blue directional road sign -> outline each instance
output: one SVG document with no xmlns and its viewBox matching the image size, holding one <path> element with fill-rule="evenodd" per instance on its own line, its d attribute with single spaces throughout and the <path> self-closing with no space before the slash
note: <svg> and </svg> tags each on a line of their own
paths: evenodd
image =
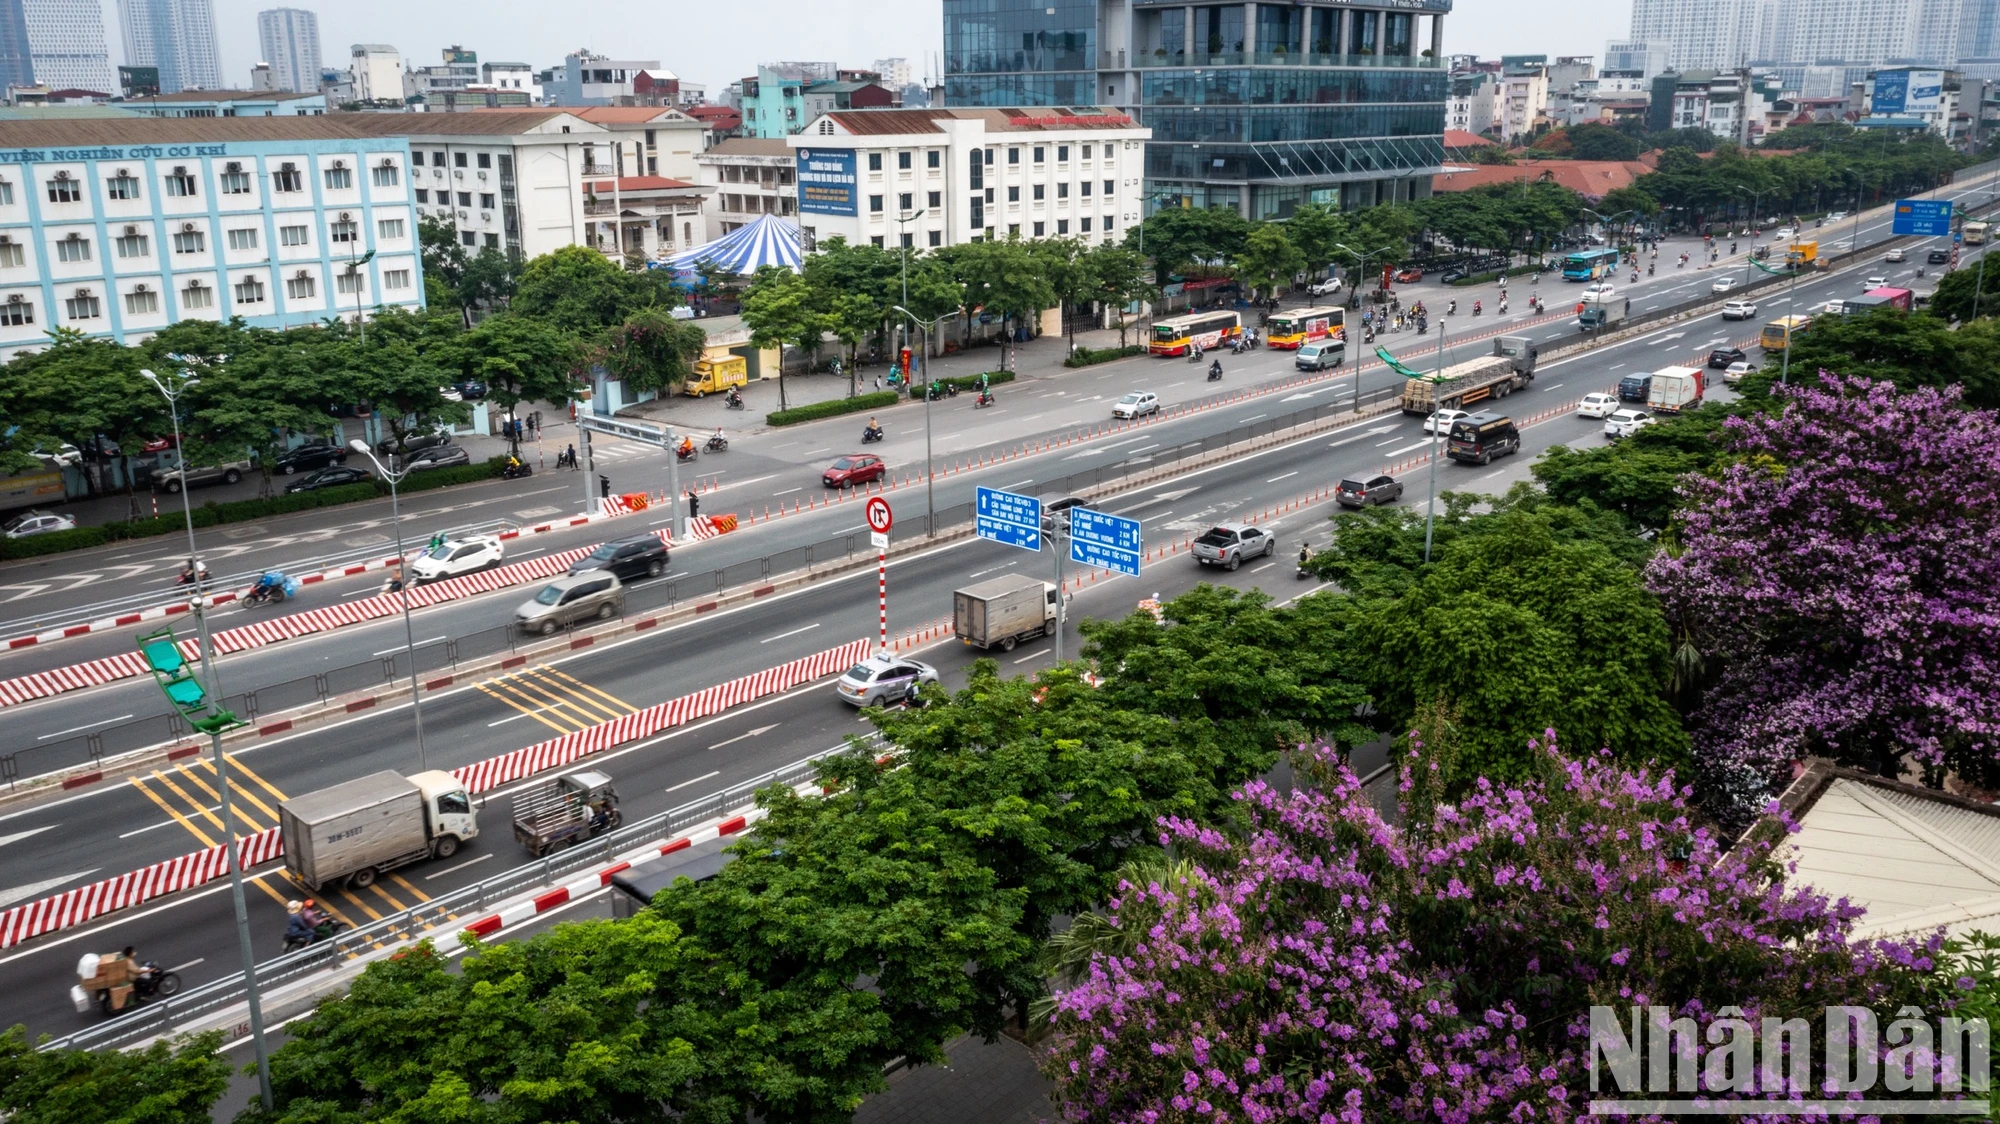
<svg viewBox="0 0 2000 1124">
<path fill-rule="evenodd" d="M 1931 237 L 1950 235 L 1954 204 L 1947 200 L 1899 200 L 1895 203 L 1892 230 L 1895 235 Z"/>
<path fill-rule="evenodd" d="M 1070 510 L 1070 560 L 1088 565 L 1101 567 L 1132 577 L 1139 577 L 1142 551 L 1140 521 L 1076 507 Z"/>
<path fill-rule="evenodd" d="M 982 486 L 976 489 L 975 528 L 978 537 L 1033 551 L 1040 551 L 1041 521 L 1041 505 L 1039 499 Z"/>
</svg>

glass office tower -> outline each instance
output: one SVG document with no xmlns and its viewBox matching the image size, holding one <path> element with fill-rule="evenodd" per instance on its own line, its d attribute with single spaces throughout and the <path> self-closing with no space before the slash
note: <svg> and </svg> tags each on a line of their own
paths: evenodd
<svg viewBox="0 0 2000 1124">
<path fill-rule="evenodd" d="M 1307 201 L 1353 208 L 1429 195 L 1430 176 L 1441 170 L 1448 81 L 1441 46 L 1442 23 L 1451 0 L 1404 0 L 1393 8 L 1314 2 L 1197 4 L 1150 0 L 944 0 L 946 104 L 973 106 L 1107 106 L 1128 112 L 1152 130 L 1145 170 L 1148 214 L 1162 206 L 1228 207 L 1252 218 L 1282 218 Z"/>
</svg>

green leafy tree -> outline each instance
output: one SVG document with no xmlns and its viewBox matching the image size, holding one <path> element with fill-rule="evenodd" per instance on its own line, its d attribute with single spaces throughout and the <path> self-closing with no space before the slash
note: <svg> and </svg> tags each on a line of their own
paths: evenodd
<svg viewBox="0 0 2000 1124">
<path fill-rule="evenodd" d="M 1310 203 L 1300 207 L 1283 224 L 1286 236 L 1305 257 L 1308 269 L 1316 271 L 1335 260 L 1338 244 L 1353 240 L 1353 224 L 1347 214 L 1330 204 Z"/>
<path fill-rule="evenodd" d="M 473 311 L 490 312 L 505 306 L 511 299 L 519 283 L 519 276 L 523 263 L 518 255 L 505 252 L 493 247 L 486 247 L 466 262 L 455 289 L 455 296 L 464 314 L 463 322 L 470 327 Z"/>
<path fill-rule="evenodd" d="M 1253 229 L 1245 239 L 1244 248 L 1235 257 L 1233 263 L 1236 275 L 1241 282 L 1251 287 L 1253 300 L 1259 295 L 1273 295 L 1306 268 L 1306 258 L 1287 236 L 1282 225 L 1264 222 Z"/>
<path fill-rule="evenodd" d="M 469 314 L 463 305 L 460 290 L 469 261 L 454 221 L 448 218 L 420 216 L 417 225 L 427 307 L 456 310 L 469 324 Z"/>
<path fill-rule="evenodd" d="M 184 422 L 183 458 L 189 464 L 216 464 L 254 455 L 260 464 L 263 494 L 270 495 L 274 460 L 296 435 L 324 435 L 331 429 L 330 407 L 345 398 L 348 386 L 341 377 L 345 369 L 339 357 L 348 349 L 345 333 L 325 328 L 305 328 L 276 336 L 265 331 L 248 334 L 249 347 L 200 367 L 200 380 L 189 393 L 189 419 Z"/>
<path fill-rule="evenodd" d="M 524 315 L 541 318 L 560 329 L 585 337 L 622 323 L 637 310 L 655 303 L 673 303 L 659 300 L 661 292 L 653 279 L 626 270 L 600 253 L 584 246 L 567 246 L 529 261 L 522 267 L 513 299 L 514 310 Z"/>
<path fill-rule="evenodd" d="M 1145 218 L 1140 225 L 1129 228 L 1126 241 L 1137 250 L 1143 241 L 1143 250 L 1155 262 L 1155 284 L 1164 285 L 1169 278 L 1200 265 L 1218 269 L 1241 252 L 1251 225 L 1233 209 L 1215 209 L 1164 207 Z"/>
<path fill-rule="evenodd" d="M 1574 449 L 1564 445 L 1552 446 L 1532 467 L 1533 475 L 1553 500 L 1566 505 L 1585 506 L 1617 513 L 1637 526 L 1655 531 L 1665 531 L 1680 503 L 1680 482 L 1690 474 L 1714 476 L 1728 460 L 1722 439 L 1726 419 L 1740 411 L 1711 401 L 1699 410 L 1663 419 L 1614 444 Z"/>
<path fill-rule="evenodd" d="M 2000 313 L 2000 270 L 1988 271 L 1991 276 L 1982 276 L 1980 268 L 1975 267 L 1950 270 L 1939 279 L 1929 307 L 1930 313 L 1950 322 L 1970 322 L 1978 318 L 1990 318 Z"/>
<path fill-rule="evenodd" d="M 1978 409 L 2000 408 L 2000 337 L 1992 320 L 1981 320 L 1954 330 L 1940 317 L 1922 313 L 1911 315 L 1892 309 L 1879 309 L 1860 315 L 1816 318 L 1811 330 L 1794 339 L 1787 371 L 1793 382 L 1820 370 L 1892 383 L 1900 390 L 1961 384 L 1965 391 L 1965 405 Z M 1764 369 L 1745 379 L 1741 391 L 1747 396 L 1764 395 L 1780 375 L 1779 355 L 1767 354 Z"/>
<path fill-rule="evenodd" d="M 707 344 L 707 333 L 696 321 L 674 318 L 667 309 L 656 306 L 635 310 L 619 325 L 604 334 L 597 354 L 604 367 L 634 390 L 667 394 L 684 384 L 692 373 L 693 363 L 700 358 Z"/>
<path fill-rule="evenodd" d="M 489 401 L 511 415 L 522 402 L 546 402 L 559 405 L 575 397 L 581 390 L 582 351 L 575 337 L 540 320 L 507 312 L 484 319 L 455 341 L 448 360 L 461 377 L 478 379 L 487 383 Z M 511 437 L 511 452 L 519 456 L 519 438 Z"/>
<path fill-rule="evenodd" d="M 1091 294 L 1096 301 L 1117 309 L 1119 314 L 1120 347 L 1127 346 L 1127 322 L 1124 310 L 1134 302 L 1148 299 L 1155 291 L 1149 281 L 1145 260 L 1134 250 L 1118 244 L 1104 243 L 1091 250 L 1085 259 Z"/>
<path fill-rule="evenodd" d="M 217 1104 L 228 1091 L 232 1061 L 221 1049 L 222 1033 L 212 1032 L 170 1043 L 159 1040 L 139 1051 L 40 1050 L 30 1041 L 24 1028 L 17 1026 L 0 1035 L 0 1114 L 12 1124 L 211 1124 Z"/>
<path fill-rule="evenodd" d="M 779 266 L 767 265 L 757 270 L 741 299 L 741 316 L 751 331 L 750 342 L 760 349 L 780 349 L 781 355 L 779 384 L 781 409 L 786 408 L 786 387 L 783 372 L 782 347 L 792 346 L 815 356 L 826 331 L 825 319 L 813 307 L 811 290 L 801 274 Z"/>
<path fill-rule="evenodd" d="M 1037 240 L 1030 244 L 1031 251 L 1039 260 L 1054 298 L 1061 309 L 1070 350 L 1075 350 L 1074 318 L 1079 306 L 1087 302 L 1095 292 L 1095 280 L 1089 258 L 1090 249 L 1082 240 L 1071 238 Z"/>
<path fill-rule="evenodd" d="M 172 431 L 165 400 L 140 374 L 146 360 L 145 353 L 101 339 L 91 339 L 72 329 L 60 328 L 49 332 L 50 346 L 20 356 L 0 369 L 0 402 L 4 402 L 9 425 L 19 425 L 31 439 L 22 444 L 41 444 L 43 452 L 54 454 L 60 442 L 69 442 L 95 459 L 98 436 L 118 446 L 131 516 L 136 519 L 140 513 L 130 470 L 130 457 L 144 442 Z M 101 485 L 95 471 L 85 473 L 93 495 Z"/>
<path fill-rule="evenodd" d="M 1028 318 L 1053 305 L 1056 299 L 1055 291 L 1040 262 L 1028 245 L 1017 240 L 974 243 L 966 246 L 959 262 L 970 271 L 966 291 L 968 305 L 982 308 L 999 316 L 1008 340 L 1008 367 L 1012 369 L 1015 331 Z"/>
<path fill-rule="evenodd" d="M 1566 131 L 1570 157 L 1581 160 L 1629 161 L 1637 159 L 1641 150 L 1637 140 L 1609 126 L 1596 123 L 1587 123 L 1569 127 Z"/>
</svg>

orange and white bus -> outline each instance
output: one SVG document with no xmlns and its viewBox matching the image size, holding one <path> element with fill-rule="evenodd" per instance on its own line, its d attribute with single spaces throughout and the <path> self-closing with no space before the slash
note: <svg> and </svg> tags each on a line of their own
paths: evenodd
<svg viewBox="0 0 2000 1124">
<path fill-rule="evenodd" d="M 1266 321 L 1266 341 L 1270 347 L 1280 349 L 1296 349 L 1307 343 L 1329 338 L 1337 342 L 1344 341 L 1344 310 L 1337 308 L 1307 308 L 1272 314 Z"/>
<path fill-rule="evenodd" d="M 1242 331 L 1240 314 L 1233 311 L 1209 311 L 1156 321 L 1148 350 L 1155 355 L 1184 355 L 1196 344 L 1206 350 L 1213 350 L 1241 337 Z"/>
</svg>

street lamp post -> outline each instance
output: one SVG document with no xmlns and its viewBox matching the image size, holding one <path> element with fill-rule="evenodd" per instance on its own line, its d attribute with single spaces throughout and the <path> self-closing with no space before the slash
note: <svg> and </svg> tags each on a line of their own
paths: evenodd
<svg viewBox="0 0 2000 1124">
<path fill-rule="evenodd" d="M 907 306 L 909 300 L 908 293 L 908 276 L 907 271 L 910 243 L 906 225 L 927 213 L 927 207 L 899 215 L 896 221 L 899 227 L 899 239 L 901 255 L 901 285 L 902 305 Z M 907 323 L 903 329 L 904 342 L 907 342 Z M 907 381 L 910 372 L 905 371 L 904 376 Z"/>
<path fill-rule="evenodd" d="M 1366 264 L 1369 258 L 1386 254 L 1392 247 L 1385 247 L 1364 251 L 1357 250 L 1342 243 L 1335 243 L 1333 247 L 1358 259 L 1360 263 L 1356 277 L 1366 276 Z M 1354 406 L 1355 410 L 1358 414 L 1362 408 L 1361 391 L 1360 365 L 1358 361 L 1355 369 Z M 1356 287 L 1352 289 L 1351 296 L 1358 302 L 1360 290 Z M 1443 334 L 1441 330 L 1440 337 L 1441 342 Z"/>
<path fill-rule="evenodd" d="M 929 333 L 941 318 L 925 319 L 917 316 L 904 306 L 898 305 L 893 309 L 921 326 L 923 331 L 920 356 L 924 371 L 923 379 L 910 385 L 923 385 L 926 449 L 926 463 L 925 478 L 927 513 L 927 538 L 935 535 L 934 485 L 932 467 L 932 437 L 931 394 L 927 376 L 928 368 L 928 345 Z"/>
<path fill-rule="evenodd" d="M 1798 275 L 1805 267 L 1803 260 L 1793 263 L 1788 252 L 1786 262 L 1790 277 L 1786 302 L 1788 307 L 1785 345 L 1781 354 L 1781 385 L 1788 385 L 1789 354 L 1792 346 L 1792 338 L 1796 333 L 1795 325 L 1790 322 L 1797 316 L 1796 297 L 1796 286 Z M 1749 263 L 1764 272 L 1774 274 L 1778 272 L 1759 261 L 1753 256 Z"/>
<path fill-rule="evenodd" d="M 1439 427 L 1436 423 L 1440 405 L 1433 398 L 1433 411 L 1430 419 L 1432 431 L 1432 445 L 1428 476 L 1430 497 L 1427 505 L 1424 556 L 1426 566 L 1431 558 L 1435 509 Z M 1439 327 L 1438 356 L 1437 360 L 1438 370 L 1433 379 L 1437 385 L 1442 385 L 1445 366 L 1445 338 L 1448 327 L 1441 321 Z"/>
<path fill-rule="evenodd" d="M 217 782 L 218 804 L 242 962 L 254 1053 L 257 1065 L 261 1103 L 268 1113 L 274 1106 L 254 952 L 252 948 L 243 879 L 241 845 L 233 814 L 228 760 L 222 749 L 221 728 L 211 733 L 211 749 Z M 195 591 L 192 603 L 210 697 L 220 700 L 219 669 L 205 615 L 208 600 L 194 536 L 188 487 L 184 478 L 180 489 Z M 183 448 L 178 418 L 178 400 L 185 390 L 200 380 L 183 366 L 164 379 L 147 368 L 140 372 L 168 401 L 176 450 Z M 189 361 L 180 355 L 169 355 L 178 363 Z M 186 464 L 183 456 L 182 471 L 185 478 Z"/>
<path fill-rule="evenodd" d="M 428 768 L 422 723 L 417 664 L 409 606 L 408 589 L 410 578 L 407 570 L 402 569 L 408 562 L 400 527 L 398 487 L 410 470 L 406 468 L 400 472 L 392 472 L 380 461 L 364 440 L 354 439 L 350 441 L 350 448 L 367 457 L 390 486 L 392 502 L 392 525 L 397 547 L 399 571 L 401 578 L 397 592 L 406 632 L 406 651 L 409 657 L 413 715 L 415 727 L 420 770 Z"/>
<path fill-rule="evenodd" d="M 356 298 L 356 323 L 359 335 L 359 343 L 365 347 L 365 321 L 363 313 L 363 291 L 361 267 L 369 263 L 375 255 L 375 251 L 371 250 L 365 254 L 350 260 L 345 273 L 351 278 Z"/>
<path fill-rule="evenodd" d="M 1750 226 L 1754 248 L 1759 236 L 1757 225 L 1757 217 L 1762 194 L 1768 193 L 1773 189 L 1766 189 L 1762 191 L 1754 191 L 1740 184 L 1733 186 L 1734 190 L 1752 195 L 1753 203 Z"/>
</svg>

